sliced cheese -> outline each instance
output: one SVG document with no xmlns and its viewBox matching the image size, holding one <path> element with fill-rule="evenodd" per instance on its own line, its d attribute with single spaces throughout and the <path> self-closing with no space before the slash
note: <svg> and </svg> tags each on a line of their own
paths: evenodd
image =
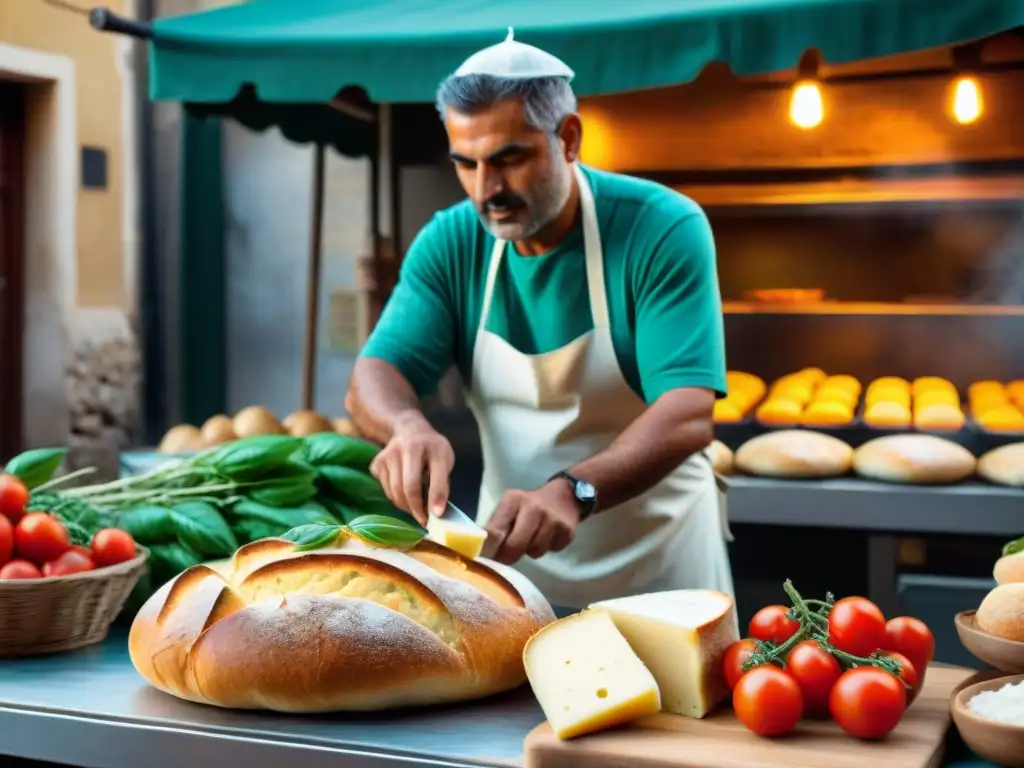
<svg viewBox="0 0 1024 768">
<path fill-rule="evenodd" d="M 709 590 L 681 590 L 641 595 L 600 602 L 590 607 L 608 613 L 619 630 L 658 682 L 664 711 L 701 719 L 729 695 L 729 691 L 722 674 L 723 656 L 728 646 L 739 639 L 733 598 L 723 593 Z"/>
<path fill-rule="evenodd" d="M 550 624 L 538 632 L 524 648 L 524 664 L 531 687 L 555 735 L 561 739 L 567 739 L 619 725 L 659 711 L 661 707 L 659 690 L 654 678 L 630 647 L 607 613 L 599 611 L 585 611 Z"/>
<path fill-rule="evenodd" d="M 480 555 L 487 537 L 486 531 L 478 526 L 460 523 L 432 516 L 428 518 L 427 529 L 427 538 L 449 548 L 469 559 L 475 559 Z"/>
</svg>

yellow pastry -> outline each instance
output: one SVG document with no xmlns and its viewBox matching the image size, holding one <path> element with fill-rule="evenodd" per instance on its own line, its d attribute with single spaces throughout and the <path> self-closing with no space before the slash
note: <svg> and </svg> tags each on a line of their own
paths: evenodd
<svg viewBox="0 0 1024 768">
<path fill-rule="evenodd" d="M 803 412 L 801 422 L 807 426 L 837 426 L 846 425 L 852 422 L 854 417 L 852 408 L 842 402 L 815 400 Z"/>
<path fill-rule="evenodd" d="M 771 397 L 760 406 L 756 412 L 757 419 L 765 424 L 774 425 L 794 425 L 799 423 L 803 408 L 800 403 L 792 400 L 775 397 Z"/>
<path fill-rule="evenodd" d="M 911 413 L 909 408 L 899 403 L 884 401 L 873 404 L 866 409 L 864 416 L 865 423 L 875 428 L 904 428 L 909 427 L 911 420 Z"/>
<path fill-rule="evenodd" d="M 965 416 L 958 406 L 942 402 L 936 402 L 922 407 L 916 408 L 914 414 L 914 425 L 918 430 L 933 431 L 955 431 L 961 429 L 965 422 Z"/>
</svg>

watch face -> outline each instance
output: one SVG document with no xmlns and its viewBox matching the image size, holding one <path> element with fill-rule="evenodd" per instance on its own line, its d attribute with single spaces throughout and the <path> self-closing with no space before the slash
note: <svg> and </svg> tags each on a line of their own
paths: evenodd
<svg viewBox="0 0 1024 768">
<path fill-rule="evenodd" d="M 576 497 L 581 501 L 588 502 L 593 501 L 596 497 L 596 490 L 592 484 L 586 481 L 581 480 L 576 482 L 575 493 Z"/>
</svg>

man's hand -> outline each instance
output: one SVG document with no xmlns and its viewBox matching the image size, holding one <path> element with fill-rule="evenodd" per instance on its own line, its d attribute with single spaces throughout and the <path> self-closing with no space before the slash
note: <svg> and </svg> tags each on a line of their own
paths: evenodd
<svg viewBox="0 0 1024 768">
<path fill-rule="evenodd" d="M 454 454 L 450 442 L 432 427 L 420 413 L 395 425 L 392 437 L 370 465 L 370 472 L 381 484 L 388 498 L 398 507 L 410 513 L 424 527 L 428 521 L 428 511 L 438 515 L 443 512 L 449 496 L 449 477 L 454 465 Z M 425 501 L 423 483 L 425 475 L 430 478 Z"/>
<path fill-rule="evenodd" d="M 490 540 L 488 549 L 493 550 L 492 559 L 511 566 L 525 554 L 536 559 L 547 553 L 561 551 L 573 540 L 580 515 L 578 506 L 569 483 L 559 478 L 533 491 L 512 490 L 505 493 L 486 528 Z"/>
</svg>

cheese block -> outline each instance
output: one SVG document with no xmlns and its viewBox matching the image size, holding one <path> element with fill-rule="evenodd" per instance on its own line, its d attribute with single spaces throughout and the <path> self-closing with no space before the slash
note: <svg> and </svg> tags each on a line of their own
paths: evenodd
<svg viewBox="0 0 1024 768">
<path fill-rule="evenodd" d="M 444 519 L 431 515 L 426 526 L 427 537 L 435 542 L 451 549 L 468 559 L 477 559 L 481 553 L 487 537 L 486 531 L 478 526 Z"/>
<path fill-rule="evenodd" d="M 657 681 L 664 711 L 695 718 L 703 718 L 730 694 L 721 671 L 725 652 L 739 637 L 733 599 L 725 593 L 709 590 L 680 590 L 620 598 L 597 603 L 591 608 L 606 612 Z"/>
<path fill-rule="evenodd" d="M 657 712 L 662 708 L 659 690 L 655 679 L 616 627 L 608 613 L 601 611 L 585 611 L 560 620 L 543 628 L 525 646 L 523 656 L 527 676 L 534 693 L 555 735 L 560 739 L 567 739 L 617 726 Z"/>
</svg>

